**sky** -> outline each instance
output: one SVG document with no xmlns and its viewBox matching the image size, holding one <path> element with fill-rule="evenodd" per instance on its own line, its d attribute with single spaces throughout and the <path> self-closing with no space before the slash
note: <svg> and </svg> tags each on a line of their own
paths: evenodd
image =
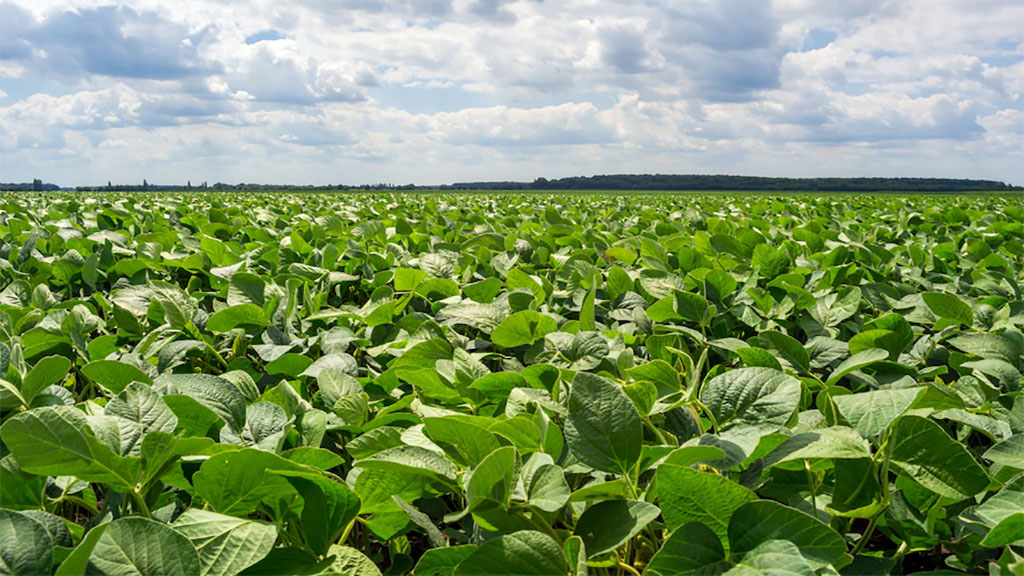
<svg viewBox="0 0 1024 576">
<path fill-rule="evenodd" d="M 131 0 L 10 0 L 0 4 L 0 181 L 17 182 L 38 178 L 63 185 L 119 183 L 251 182 L 305 184 L 440 183 L 622 173 L 696 173 L 807 177 L 894 176 L 984 178 L 1024 185 L 1024 2 L 1020 0 L 581 0 Z"/>
</svg>

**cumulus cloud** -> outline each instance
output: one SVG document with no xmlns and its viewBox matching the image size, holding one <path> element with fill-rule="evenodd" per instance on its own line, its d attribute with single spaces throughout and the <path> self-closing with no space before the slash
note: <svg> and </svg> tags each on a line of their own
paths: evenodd
<svg viewBox="0 0 1024 576">
<path fill-rule="evenodd" d="M 155 181 L 200 180 L 335 182 L 440 182 L 468 179 L 523 179 L 621 171 L 762 173 L 776 175 L 893 175 L 987 177 L 1024 183 L 1024 34 L 1019 26 L 1024 12 L 1019 0 L 988 0 L 982 4 L 958 0 L 647 0 L 633 4 L 600 0 L 300 0 L 292 3 L 135 0 L 9 0 L 0 6 L 0 115 L 4 178 L 27 179 L 44 173 L 65 184 L 115 179 L 118 170 Z"/>
</svg>

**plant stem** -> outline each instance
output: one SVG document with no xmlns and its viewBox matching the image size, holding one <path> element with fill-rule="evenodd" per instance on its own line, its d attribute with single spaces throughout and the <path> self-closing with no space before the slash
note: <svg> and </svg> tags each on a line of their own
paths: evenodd
<svg viewBox="0 0 1024 576">
<path fill-rule="evenodd" d="M 876 514 L 871 518 L 867 527 L 851 552 L 854 557 L 863 549 L 873 533 L 877 524 L 879 514 Z"/>
<path fill-rule="evenodd" d="M 816 492 L 817 486 L 812 472 L 810 467 L 809 460 L 805 458 L 804 461 L 804 466 L 806 473 L 810 491 L 813 514 L 815 519 L 819 519 L 816 501 Z"/>
<path fill-rule="evenodd" d="M 139 491 L 133 490 L 131 494 L 134 507 L 139 508 L 135 511 L 141 513 L 145 518 L 150 518 L 151 514 L 143 496 Z"/>
<path fill-rule="evenodd" d="M 621 561 L 619 561 L 616 566 L 623 570 L 624 570 L 634 576 L 641 576 L 639 572 L 634 568 L 628 564 Z"/>
</svg>

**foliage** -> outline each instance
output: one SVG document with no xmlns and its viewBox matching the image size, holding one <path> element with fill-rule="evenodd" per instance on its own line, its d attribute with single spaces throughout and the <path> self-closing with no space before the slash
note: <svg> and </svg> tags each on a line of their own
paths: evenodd
<svg viewBox="0 0 1024 576">
<path fill-rule="evenodd" d="M 213 194 L 6 194 L 0 209 L 0 571 L 19 574 L 464 574 L 898 573 L 922 570 L 1021 571 L 1024 517 L 1024 403 L 1022 385 L 1024 210 L 1010 198 L 585 195 Z"/>
</svg>

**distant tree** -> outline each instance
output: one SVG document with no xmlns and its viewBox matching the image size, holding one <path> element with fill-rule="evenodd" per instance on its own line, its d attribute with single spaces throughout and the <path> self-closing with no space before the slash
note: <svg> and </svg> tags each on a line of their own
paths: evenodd
<svg viewBox="0 0 1024 576">
<path fill-rule="evenodd" d="M 143 190 L 147 190 L 148 188 L 148 183 L 146 179 L 143 180 L 142 188 Z"/>
<path fill-rule="evenodd" d="M 191 189 L 192 188 L 190 180 L 188 180 L 187 183 L 187 188 Z"/>
<path fill-rule="evenodd" d="M 41 179 L 34 179 L 32 185 L 33 192 L 34 191 L 42 191 L 43 189 L 43 183 Z"/>
</svg>

